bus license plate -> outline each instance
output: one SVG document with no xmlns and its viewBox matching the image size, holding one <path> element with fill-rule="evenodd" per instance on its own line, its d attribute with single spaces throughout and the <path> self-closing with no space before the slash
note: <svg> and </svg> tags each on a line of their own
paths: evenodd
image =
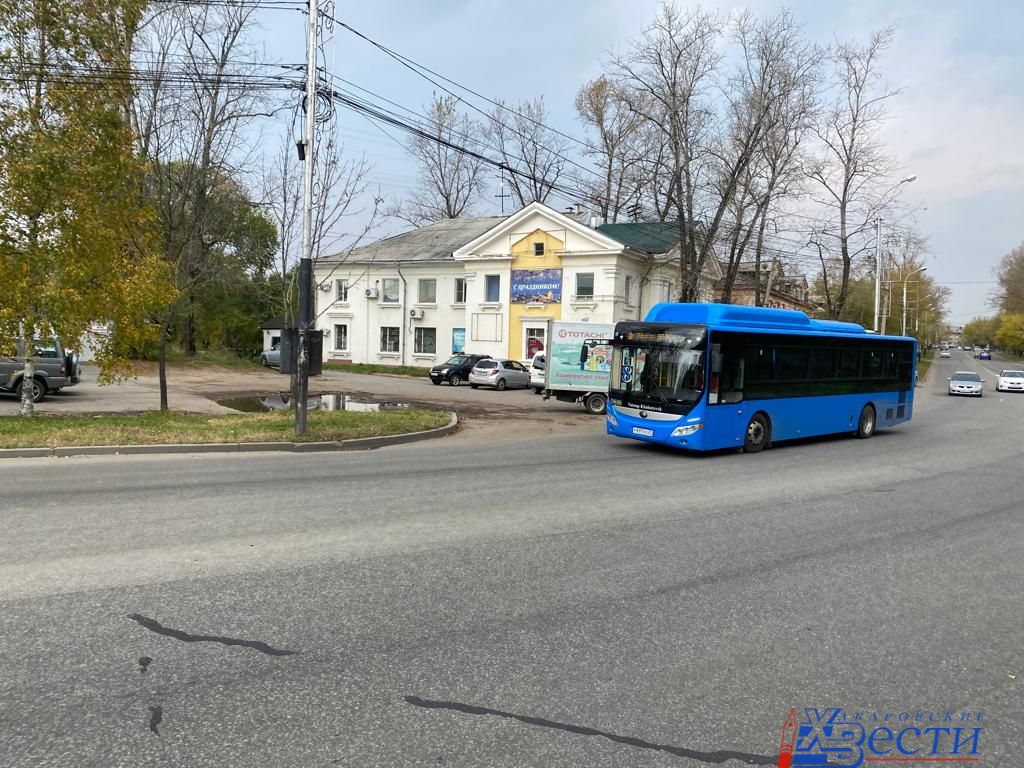
<svg viewBox="0 0 1024 768">
<path fill-rule="evenodd" d="M 634 434 L 650 437 L 654 437 L 654 430 L 652 429 L 637 427 L 633 427 L 632 432 Z"/>
</svg>

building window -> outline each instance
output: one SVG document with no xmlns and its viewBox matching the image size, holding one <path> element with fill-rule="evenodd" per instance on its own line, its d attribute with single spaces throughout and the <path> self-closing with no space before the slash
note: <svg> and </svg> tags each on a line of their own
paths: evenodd
<svg viewBox="0 0 1024 768">
<path fill-rule="evenodd" d="M 414 353 L 419 354 L 436 354 L 436 328 L 429 328 L 417 327 L 414 331 Z"/>
<path fill-rule="evenodd" d="M 464 304 L 466 300 L 466 278 L 455 278 L 454 285 L 454 304 Z"/>
<path fill-rule="evenodd" d="M 578 273 L 576 276 L 576 287 L 575 294 L 577 299 L 592 299 L 594 295 L 594 273 Z"/>
<path fill-rule="evenodd" d="M 429 279 L 418 279 L 418 303 L 431 304 L 435 304 L 437 299 L 436 292 L 436 279 L 431 278 Z"/>
<path fill-rule="evenodd" d="M 533 244 L 534 248 L 534 256 L 545 256 L 545 244 L 542 242 L 537 242 Z"/>
<path fill-rule="evenodd" d="M 628 275 L 625 278 L 625 304 L 628 306 L 633 304 L 632 296 L 633 290 L 633 277 Z"/>
<path fill-rule="evenodd" d="M 347 279 L 339 279 L 335 281 L 336 289 L 336 301 L 341 302 L 348 302 L 348 295 L 349 287 Z"/>
<path fill-rule="evenodd" d="M 400 327 L 381 327 L 381 333 L 380 352 L 399 352 Z"/>
<path fill-rule="evenodd" d="M 348 342 L 348 326 L 344 324 L 336 324 L 333 326 L 334 342 L 334 347 L 335 351 L 343 352 L 348 351 L 349 347 Z"/>
<path fill-rule="evenodd" d="M 382 281 L 382 292 L 381 303 L 399 303 L 399 280 L 396 278 L 389 278 Z"/>
<path fill-rule="evenodd" d="M 500 275 L 486 275 L 485 280 L 485 302 L 496 303 L 500 301 Z"/>
</svg>

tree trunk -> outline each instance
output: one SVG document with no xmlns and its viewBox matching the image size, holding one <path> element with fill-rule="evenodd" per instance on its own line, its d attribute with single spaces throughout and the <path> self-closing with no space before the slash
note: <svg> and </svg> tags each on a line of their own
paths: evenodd
<svg viewBox="0 0 1024 768">
<path fill-rule="evenodd" d="M 26 341 L 27 346 L 25 361 L 21 387 L 21 406 L 19 415 L 26 417 L 32 417 L 34 414 L 34 402 L 32 398 L 33 387 L 31 385 L 34 379 L 34 362 L 31 356 L 32 348 L 31 342 Z"/>
<path fill-rule="evenodd" d="M 169 410 L 167 386 L 166 365 L 166 347 L 170 321 L 171 317 L 171 309 L 167 307 L 161 327 L 161 332 L 159 350 L 159 382 L 160 404 L 160 412 L 166 412 Z"/>
</svg>

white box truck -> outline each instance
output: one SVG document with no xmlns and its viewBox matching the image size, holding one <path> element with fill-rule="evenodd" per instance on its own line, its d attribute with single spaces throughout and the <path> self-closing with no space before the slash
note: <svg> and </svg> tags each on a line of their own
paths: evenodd
<svg viewBox="0 0 1024 768">
<path fill-rule="evenodd" d="M 604 414 L 606 409 L 611 364 L 614 324 L 582 322 L 549 321 L 546 338 L 547 344 L 545 351 L 545 399 L 552 397 L 560 401 L 580 403 L 592 414 Z"/>
</svg>

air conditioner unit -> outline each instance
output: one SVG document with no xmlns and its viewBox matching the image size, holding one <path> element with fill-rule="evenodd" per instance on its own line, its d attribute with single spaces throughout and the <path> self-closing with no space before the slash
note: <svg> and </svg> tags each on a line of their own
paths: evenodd
<svg viewBox="0 0 1024 768">
<path fill-rule="evenodd" d="M 409 315 L 411 319 L 422 319 L 424 316 L 424 310 L 417 308 L 413 308 L 409 310 Z"/>
<path fill-rule="evenodd" d="M 375 287 L 370 287 L 364 290 L 364 295 L 369 299 L 378 299 L 378 289 Z"/>
</svg>

